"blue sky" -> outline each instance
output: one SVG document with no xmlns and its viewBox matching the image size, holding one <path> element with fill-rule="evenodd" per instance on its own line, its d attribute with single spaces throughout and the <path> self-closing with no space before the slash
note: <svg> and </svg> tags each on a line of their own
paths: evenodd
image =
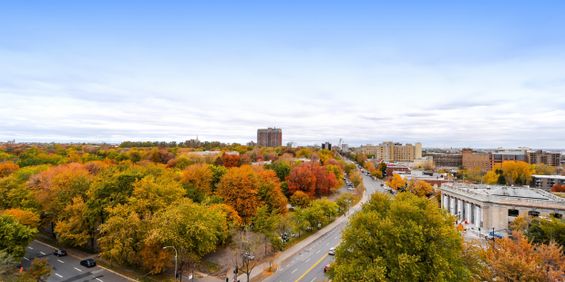
<svg viewBox="0 0 565 282">
<path fill-rule="evenodd" d="M 385 140 L 423 143 L 425 147 L 516 147 L 565 148 L 565 4 L 556 1 L 145 1 L 2 1 L 0 8 L 0 140 L 73 142 L 92 141 L 155 140 L 180 141 L 196 137 L 227 142 L 246 142 L 255 139 L 256 129 L 271 126 L 283 127 L 283 141 L 310 144 L 341 139 L 350 144 L 380 143 Z"/>
</svg>

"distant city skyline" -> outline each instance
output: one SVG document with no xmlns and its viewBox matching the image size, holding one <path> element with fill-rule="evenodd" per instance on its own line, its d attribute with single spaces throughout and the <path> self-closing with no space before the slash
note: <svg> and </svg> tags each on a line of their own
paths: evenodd
<svg viewBox="0 0 565 282">
<path fill-rule="evenodd" d="M 283 144 L 312 145 L 327 141 L 337 145 L 339 138 L 353 146 L 391 141 L 406 143 L 421 142 L 424 147 L 516 148 L 565 149 L 565 28 L 565 4 L 558 1 L 519 2 L 493 1 L 476 2 L 430 1 L 261 1 L 161 1 L 157 2 L 119 1 L 75 2 L 12 1 L 0 5 L 0 142 L 14 139 L 19 142 L 68 142 L 181 141 L 198 137 L 202 140 L 245 143 L 256 140 L 257 129 L 277 126 L 284 131 Z"/>
</svg>

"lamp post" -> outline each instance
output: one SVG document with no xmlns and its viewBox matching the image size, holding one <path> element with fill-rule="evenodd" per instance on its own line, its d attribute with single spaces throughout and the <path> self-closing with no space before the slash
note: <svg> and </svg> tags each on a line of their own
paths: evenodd
<svg viewBox="0 0 565 282">
<path fill-rule="evenodd" d="M 175 250 L 175 275 L 174 273 L 175 281 L 177 281 L 178 280 L 177 275 L 177 260 L 178 254 L 177 249 L 173 246 L 166 246 L 164 247 L 163 248 L 163 249 L 172 248 Z"/>
</svg>

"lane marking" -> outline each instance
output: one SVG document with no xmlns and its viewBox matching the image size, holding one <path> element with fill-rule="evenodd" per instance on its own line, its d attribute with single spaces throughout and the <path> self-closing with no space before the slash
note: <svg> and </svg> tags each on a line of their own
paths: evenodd
<svg viewBox="0 0 565 282">
<path fill-rule="evenodd" d="M 59 259 L 56 260 L 60 263 L 64 263 L 65 262 Z"/>
<path fill-rule="evenodd" d="M 310 282 L 314 282 L 316 279 L 317 278 L 313 278 Z"/>
<path fill-rule="evenodd" d="M 322 251 L 320 250 L 319 250 L 315 253 L 318 254 Z"/>
<path fill-rule="evenodd" d="M 80 272 L 82 272 L 82 270 L 75 267 L 74 268 L 74 269 Z"/>
<path fill-rule="evenodd" d="M 305 260 L 305 263 L 309 261 L 310 261 L 311 257 L 309 257 L 309 258 Z"/>
<path fill-rule="evenodd" d="M 41 256 L 42 255 L 46 255 L 47 254 L 42 251 L 40 251 Z"/>
<path fill-rule="evenodd" d="M 63 276 L 57 273 L 55 273 L 56 276 L 60 278 L 63 278 Z"/>
<path fill-rule="evenodd" d="M 295 269 L 291 272 L 291 274 L 295 273 L 298 269 L 297 268 Z"/>
<path fill-rule="evenodd" d="M 297 279 L 293 282 L 297 282 L 304 278 L 309 272 L 310 272 L 328 256 L 328 254 L 325 254 L 314 264 L 303 274 Z"/>
<path fill-rule="evenodd" d="M 32 250 L 34 249 L 30 246 L 26 247 L 31 250 Z"/>
<path fill-rule="evenodd" d="M 25 260 L 30 261 L 30 259 L 26 257 L 23 257 Z"/>
<path fill-rule="evenodd" d="M 104 281 L 98 278 L 95 279 L 101 282 L 102 282 Z"/>
</svg>

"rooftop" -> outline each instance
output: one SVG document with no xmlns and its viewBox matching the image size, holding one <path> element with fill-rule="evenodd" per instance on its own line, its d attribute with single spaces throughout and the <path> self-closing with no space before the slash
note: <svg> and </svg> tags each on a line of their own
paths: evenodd
<svg viewBox="0 0 565 282">
<path fill-rule="evenodd" d="M 532 175 L 532 177 L 543 179 L 554 179 L 565 180 L 565 176 L 563 175 Z"/>
<path fill-rule="evenodd" d="M 540 206 L 558 209 L 565 210 L 565 199 L 552 194 L 541 189 L 524 187 L 514 187 L 494 185 L 485 185 L 454 183 L 446 183 L 441 186 L 440 190 L 457 194 L 484 202 L 490 202 L 502 204 Z"/>
</svg>

